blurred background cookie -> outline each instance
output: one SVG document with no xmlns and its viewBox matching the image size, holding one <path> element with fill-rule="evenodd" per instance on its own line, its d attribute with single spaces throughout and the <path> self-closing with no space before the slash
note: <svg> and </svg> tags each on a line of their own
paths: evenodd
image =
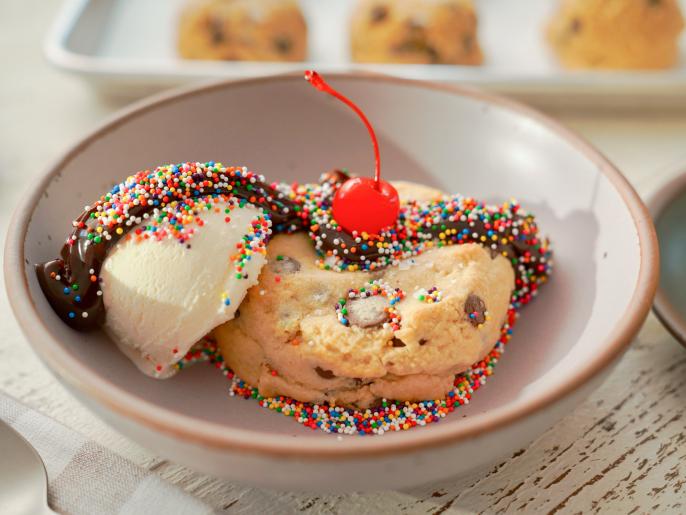
<svg viewBox="0 0 686 515">
<path fill-rule="evenodd" d="M 547 37 L 561 64 L 568 68 L 651 69 L 674 67 L 678 59 L 678 37 L 685 24 L 677 0 L 563 0 L 548 27 Z"/>
<path fill-rule="evenodd" d="M 301 61 L 306 58 L 307 40 L 307 28 L 304 18 L 297 2 L 292 0 L 196 0 L 189 3 L 181 15 L 178 42 L 178 51 L 182 57 L 192 59 L 278 61 Z"/>
<path fill-rule="evenodd" d="M 477 35 L 477 17 L 471 0 L 360 0 L 354 10 L 351 26 L 351 52 L 353 61 L 360 62 L 411 63 L 432 63 L 478 65 L 484 61 Z"/>
</svg>

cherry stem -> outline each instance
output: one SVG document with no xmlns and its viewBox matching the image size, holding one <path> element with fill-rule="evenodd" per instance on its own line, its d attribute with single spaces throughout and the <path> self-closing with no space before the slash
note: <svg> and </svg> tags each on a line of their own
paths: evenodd
<svg viewBox="0 0 686 515">
<path fill-rule="evenodd" d="M 380 190 L 380 159 L 379 148 L 377 138 L 370 122 L 360 108 L 350 100 L 327 84 L 323 78 L 315 70 L 307 70 L 304 76 L 307 81 L 317 89 L 333 96 L 349 106 L 360 118 L 367 128 L 373 144 L 375 156 L 375 170 L 374 185 L 377 190 Z"/>
</svg>

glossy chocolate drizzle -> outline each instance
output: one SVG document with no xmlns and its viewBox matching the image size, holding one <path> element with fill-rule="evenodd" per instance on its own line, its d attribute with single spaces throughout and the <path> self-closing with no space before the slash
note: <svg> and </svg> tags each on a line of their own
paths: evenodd
<svg viewBox="0 0 686 515">
<path fill-rule="evenodd" d="M 72 328 L 83 331 L 96 329 L 104 322 L 105 310 L 98 279 L 102 265 L 108 253 L 118 241 L 137 225 L 120 223 L 122 233 L 110 232 L 111 238 L 96 243 L 92 238 L 98 224 L 91 214 L 97 212 L 97 204 L 81 213 L 74 223 L 75 227 L 60 252 L 60 258 L 36 265 L 36 271 L 39 283 L 53 309 Z M 228 195 L 248 201 L 252 204 L 263 209 L 272 222 L 272 230 L 276 232 L 289 232 L 301 228 L 301 221 L 295 203 L 283 194 L 253 175 L 254 180 L 249 180 L 244 177 L 222 177 L 222 185 L 192 191 L 190 198 L 212 195 Z M 149 203 L 132 207 L 128 210 L 129 218 L 135 219 L 153 211 L 158 206 Z M 197 181 L 205 181 L 206 177 L 201 172 L 191 176 Z"/>
<path fill-rule="evenodd" d="M 520 266 L 514 266 L 516 278 L 520 281 L 531 275 L 541 277 L 547 276 L 549 271 L 548 264 L 544 265 L 547 250 L 547 243 L 540 240 L 533 215 L 516 212 L 512 216 L 512 224 L 506 227 L 504 232 L 498 232 L 498 240 L 481 243 L 490 250 L 492 258 L 501 255 Z M 320 222 L 310 234 L 315 241 L 319 252 L 323 254 L 333 253 L 349 263 L 369 263 L 384 258 L 376 245 L 368 245 L 366 249 L 361 248 L 358 236 Z M 441 217 L 440 222 L 424 226 L 411 236 L 404 230 L 406 222 L 405 210 L 401 208 L 397 226 L 394 228 L 394 235 L 387 235 L 387 241 L 392 239 L 409 240 L 412 247 L 427 239 L 438 239 L 440 234 L 449 231 L 459 235 L 466 231 L 471 235 L 475 233 L 480 237 L 489 233 L 487 222 L 479 218 L 469 218 L 465 220 Z M 322 210 L 330 212 L 333 198 L 338 187 L 350 177 L 339 169 L 323 174 L 320 182 L 331 186 L 322 200 Z M 444 239 L 448 243 L 462 243 L 454 236 Z M 524 224 L 529 228 L 528 235 L 518 231 Z M 344 249 L 358 249 L 355 253 L 344 253 Z M 431 208 L 433 203 L 427 202 L 421 204 Z M 472 243 L 479 241 L 468 241 Z"/>
<path fill-rule="evenodd" d="M 110 249 L 137 224 L 118 224 L 123 231 L 109 233 L 110 238 L 96 242 L 92 239 L 99 222 L 91 216 L 99 208 L 97 203 L 80 215 L 74 223 L 75 227 L 61 250 L 59 259 L 36 265 L 36 270 L 40 286 L 54 310 L 72 328 L 83 331 L 97 328 L 104 322 L 105 310 L 98 279 L 102 265 Z M 362 249 L 356 236 L 326 224 L 320 224 L 314 229 L 307 207 L 308 197 L 299 195 L 285 185 L 273 186 L 263 181 L 261 177 L 251 173 L 249 181 L 245 176 L 231 177 L 221 176 L 221 180 L 203 189 L 190 191 L 190 195 L 176 200 L 206 196 L 226 195 L 245 200 L 262 209 L 272 222 L 272 233 L 282 233 L 308 229 L 319 254 L 334 254 L 348 263 L 382 263 L 384 257 L 375 244 Z M 518 282 L 528 284 L 528 276 L 546 277 L 549 270 L 545 259 L 548 253 L 547 244 L 542 246 L 533 217 L 516 213 L 512 215 L 513 222 L 496 242 L 482 243 L 491 250 L 491 256 L 503 255 L 512 261 Z M 466 220 L 442 218 L 440 224 L 430 224 L 409 235 L 406 229 L 405 213 L 402 209 L 392 237 L 409 241 L 410 246 L 421 244 L 421 240 L 436 239 L 448 229 L 454 229 L 458 234 L 467 229 L 470 234 L 485 235 L 488 231 L 485 222 L 479 219 Z M 323 195 L 320 207 L 330 219 L 331 203 L 338 187 L 351 177 L 346 173 L 335 170 L 323 175 L 316 190 Z M 157 206 L 150 203 L 131 207 L 128 211 L 128 219 L 135 219 L 153 211 Z M 512 232 L 523 223 L 529 227 L 528 236 Z M 207 180 L 201 172 L 191 177 L 198 181 Z M 356 253 L 344 253 L 343 249 L 359 248 Z M 445 243 L 462 243 L 456 239 L 449 239 Z M 531 285 L 535 290 L 537 282 Z"/>
</svg>

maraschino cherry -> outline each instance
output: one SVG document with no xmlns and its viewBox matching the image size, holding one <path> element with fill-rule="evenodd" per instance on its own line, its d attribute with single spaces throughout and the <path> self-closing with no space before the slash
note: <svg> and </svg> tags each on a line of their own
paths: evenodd
<svg viewBox="0 0 686 515">
<path fill-rule="evenodd" d="M 333 217 L 339 225 L 349 232 L 367 233 L 371 235 L 378 234 L 381 230 L 395 224 L 399 213 L 399 198 L 396 189 L 389 183 L 380 179 L 380 158 L 377 138 L 371 125 L 364 113 L 350 100 L 329 86 L 317 72 L 310 70 L 305 72 L 305 79 L 316 88 L 333 96 L 347 105 L 357 114 L 368 129 L 374 147 L 375 159 L 375 175 L 373 179 L 368 177 L 358 177 L 347 180 L 338 190 L 333 201 Z"/>
</svg>

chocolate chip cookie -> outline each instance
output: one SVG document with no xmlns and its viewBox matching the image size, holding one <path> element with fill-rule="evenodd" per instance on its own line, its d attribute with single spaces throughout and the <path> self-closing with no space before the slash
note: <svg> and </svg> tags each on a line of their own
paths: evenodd
<svg viewBox="0 0 686 515">
<path fill-rule="evenodd" d="M 190 59 L 229 60 L 279 61 L 302 61 L 306 58 L 307 36 L 306 24 L 297 2 L 293 0 L 197 0 L 190 3 L 182 13 L 179 26 L 178 47 L 180 56 Z"/>
<path fill-rule="evenodd" d="M 678 0 L 563 0 L 547 29 L 547 36 L 552 48 L 562 65 L 568 68 L 645 69 L 660 69 L 674 66 L 678 59 L 678 40 L 684 24 Z"/>
<path fill-rule="evenodd" d="M 351 24 L 351 54 L 354 61 L 363 62 L 408 63 L 431 63 L 477 65 L 482 63 L 483 57 L 477 34 L 477 17 L 471 0 L 362 0 L 356 5 Z"/>
<path fill-rule="evenodd" d="M 515 282 L 515 274 L 509 261 L 501 255 L 494 255 L 484 246 L 472 243 L 434 248 L 377 272 L 335 272 L 316 266 L 317 256 L 306 234 L 275 236 L 266 249 L 268 263 L 262 270 L 258 284 L 250 289 L 240 308 L 240 316 L 215 329 L 214 333 L 228 366 L 265 396 L 285 395 L 298 400 L 317 403 L 327 402 L 365 408 L 384 398 L 410 401 L 442 398 L 453 387 L 453 377 L 484 357 L 498 340 L 508 309 Z M 396 185 L 402 198 L 431 199 L 441 195 L 435 189 L 405 184 Z"/>
</svg>

